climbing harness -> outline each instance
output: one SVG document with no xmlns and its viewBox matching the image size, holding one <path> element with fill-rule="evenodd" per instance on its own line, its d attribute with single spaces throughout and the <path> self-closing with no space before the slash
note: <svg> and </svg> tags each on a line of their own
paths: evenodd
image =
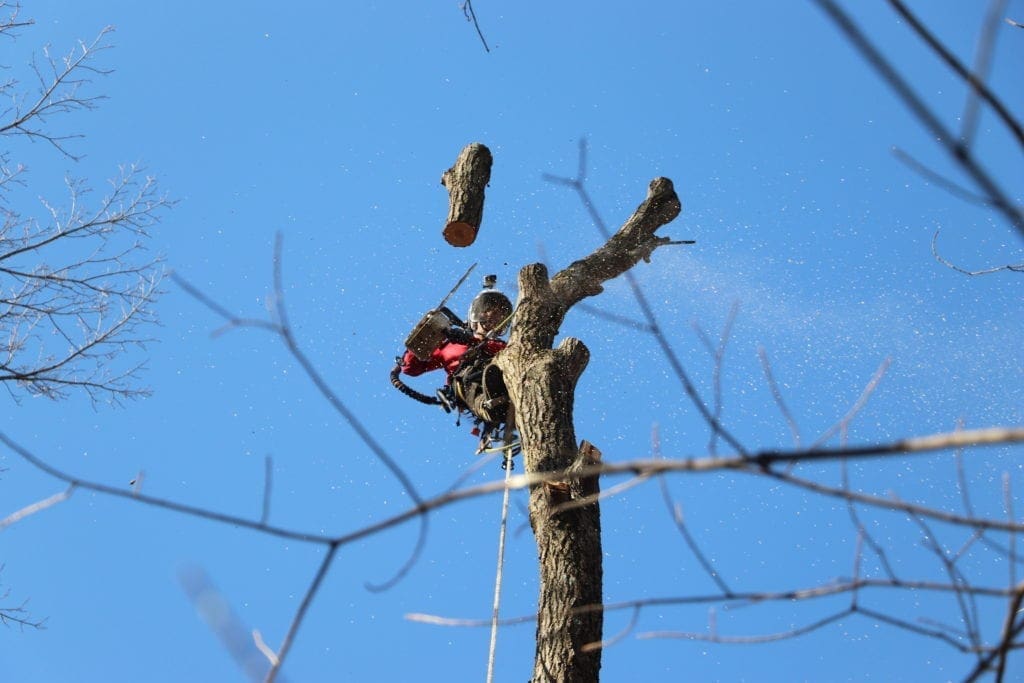
<svg viewBox="0 0 1024 683">
<path fill-rule="evenodd" d="M 484 278 L 483 289 L 474 299 L 470 306 L 468 322 L 464 322 L 444 305 L 475 268 L 474 263 L 435 308 L 428 312 L 416 325 L 405 341 L 405 347 L 420 361 L 428 361 L 436 350 L 447 342 L 465 345 L 467 349 L 458 360 L 458 365 L 444 386 L 436 390 L 433 396 L 418 391 L 401 381 L 402 358 L 398 356 L 389 376 L 392 385 L 403 394 L 425 405 L 438 405 L 447 413 L 456 412 L 456 425 L 460 425 L 463 414 L 468 412 L 474 423 L 472 433 L 480 438 L 476 454 L 486 452 L 501 439 L 501 430 L 510 402 L 501 371 L 494 362 L 490 342 L 509 327 L 514 316 L 514 308 L 506 296 L 495 288 L 496 276 L 490 275 Z"/>
<path fill-rule="evenodd" d="M 502 453 L 502 467 L 505 471 L 505 486 L 502 505 L 488 662 L 487 681 L 493 683 L 498 624 L 510 493 L 509 484 L 514 464 L 514 456 L 521 452 L 521 444 L 515 429 L 514 411 L 500 368 L 496 365 L 488 343 L 509 327 L 514 316 L 514 308 L 505 295 L 495 289 L 496 276 L 487 276 L 484 280 L 484 287 L 471 304 L 467 323 L 462 321 L 444 305 L 473 270 L 473 264 L 434 310 L 428 312 L 418 323 L 405 341 L 405 347 L 421 362 L 431 359 L 435 350 L 447 341 L 465 345 L 467 349 L 458 359 L 458 365 L 446 384 L 432 396 L 419 392 L 401 381 L 402 358 L 398 357 L 390 375 L 392 385 L 405 395 L 427 405 L 440 405 L 446 413 L 456 412 L 456 425 L 460 424 L 463 413 L 471 414 L 474 425 L 471 433 L 480 437 L 476 455 Z"/>
</svg>

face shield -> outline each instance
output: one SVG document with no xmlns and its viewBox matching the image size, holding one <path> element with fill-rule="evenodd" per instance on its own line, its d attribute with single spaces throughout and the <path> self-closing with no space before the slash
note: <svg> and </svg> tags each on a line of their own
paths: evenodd
<svg viewBox="0 0 1024 683">
<path fill-rule="evenodd" d="M 496 336 L 504 333 L 508 327 L 513 309 L 512 305 L 508 298 L 500 292 L 495 290 L 485 290 L 476 296 L 471 304 L 468 317 L 468 322 L 473 333 L 479 336 L 490 334 Z"/>
</svg>

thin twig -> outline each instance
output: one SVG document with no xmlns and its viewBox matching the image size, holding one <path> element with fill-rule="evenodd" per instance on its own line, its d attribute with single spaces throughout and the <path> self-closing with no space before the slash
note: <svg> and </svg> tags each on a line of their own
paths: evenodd
<svg viewBox="0 0 1024 683">
<path fill-rule="evenodd" d="M 915 172 L 953 196 L 972 204 L 985 207 L 992 206 L 988 199 L 976 193 L 972 192 L 930 168 L 901 148 L 893 147 L 892 152 L 896 159 Z"/>
<path fill-rule="evenodd" d="M 273 311 L 276 321 L 254 320 L 239 318 L 176 274 L 173 279 L 188 293 L 227 322 L 226 328 L 254 327 L 272 332 L 279 336 L 292 356 L 304 371 L 308 378 L 337 413 L 341 415 L 363 442 L 396 478 L 417 506 L 422 507 L 423 501 L 411 479 L 334 391 L 302 350 L 295 338 L 289 322 L 285 300 L 283 278 L 283 236 L 279 231 L 275 237 L 273 264 Z M 418 559 L 424 546 L 428 528 L 427 516 L 420 516 L 420 528 L 418 538 L 407 560 L 394 576 L 379 584 L 366 584 L 370 591 L 383 591 L 391 587 L 405 576 Z"/>
<path fill-rule="evenodd" d="M 1009 609 L 1004 625 L 1004 630 L 999 646 L 983 656 L 973 670 L 964 678 L 964 683 L 974 683 L 992 668 L 993 662 L 997 658 L 1001 660 L 998 666 L 997 681 L 1001 683 L 1002 676 L 1005 671 L 1005 661 L 1010 649 L 1015 647 L 1014 642 L 1024 629 L 1024 618 L 1020 618 L 1022 599 L 1024 595 L 1024 586 L 1019 586 L 1016 593 L 1009 602 Z"/>
<path fill-rule="evenodd" d="M 726 644 L 760 644 L 785 640 L 796 638 L 821 629 L 853 613 L 851 609 L 847 608 L 804 626 L 777 633 L 754 636 L 724 636 L 708 633 L 666 631 L 646 632 L 637 634 L 637 639 L 681 639 Z"/>
<path fill-rule="evenodd" d="M 479 25 L 471 0 L 464 0 L 462 8 L 467 20 L 472 22 L 481 41 L 484 47 L 486 52 L 490 53 L 490 49 Z"/>
<path fill-rule="evenodd" d="M 998 5 L 1006 5 L 1000 0 L 991 4 L 979 41 L 974 72 L 969 71 L 935 35 L 910 10 L 902 0 L 889 0 L 890 5 L 906 20 L 908 24 L 929 47 L 962 79 L 970 86 L 969 96 L 963 118 L 962 138 L 966 146 L 970 147 L 976 125 L 976 105 L 978 97 L 988 103 L 1017 139 L 1020 144 L 1024 147 L 1024 129 L 1008 109 L 985 84 L 984 80 L 989 68 L 990 60 L 995 38 L 994 29 L 1001 11 Z"/>
<path fill-rule="evenodd" d="M 256 647 L 272 666 L 277 666 L 279 662 L 276 652 L 266 643 L 262 636 L 262 633 L 257 629 L 253 629 L 252 634 L 253 641 Z"/>
<path fill-rule="evenodd" d="M 956 271 L 969 276 L 985 275 L 1006 270 L 1007 271 L 1024 273 L 1024 263 L 999 266 L 990 268 L 971 271 L 957 266 L 940 255 L 937 248 L 937 238 L 941 229 L 937 229 L 934 234 L 931 243 L 931 247 L 934 258 L 942 264 Z"/>
<path fill-rule="evenodd" d="M 821 7 L 849 41 L 888 84 L 930 134 L 985 193 L 994 206 L 1018 232 L 1024 235 L 1024 213 L 998 185 L 990 175 L 980 166 L 971 153 L 939 119 L 903 77 L 868 38 L 848 14 L 833 0 L 813 0 Z"/>
<path fill-rule="evenodd" d="M 871 547 L 889 578 L 895 580 L 897 579 L 894 569 L 889 562 L 885 550 L 873 537 L 861 521 L 853 497 L 847 497 L 846 501 L 848 514 L 854 526 L 858 531 L 858 541 L 864 541 Z M 840 467 L 842 482 L 842 491 L 849 493 L 851 492 L 849 481 L 848 464 L 844 460 Z"/>
<path fill-rule="evenodd" d="M 862 391 L 859 397 L 843 417 L 838 422 L 828 429 L 811 444 L 810 448 L 813 449 L 824 444 L 837 433 L 842 433 L 846 431 L 853 419 L 866 404 L 871 395 L 877 387 L 891 363 L 891 358 L 886 358 L 882 362 Z"/>
<path fill-rule="evenodd" d="M 273 460 L 271 456 L 266 455 L 264 465 L 264 487 L 262 503 L 262 511 L 260 519 L 261 523 L 266 524 L 269 520 L 271 505 L 271 499 L 273 480 Z"/>
<path fill-rule="evenodd" d="M 965 590 L 982 597 L 1001 598 L 1011 597 L 1012 593 L 1005 588 L 993 588 L 974 585 L 963 587 L 945 583 L 925 581 L 898 581 L 863 578 L 857 581 L 830 582 L 813 587 L 782 591 L 748 591 L 736 593 L 728 597 L 718 594 L 694 595 L 652 598 L 581 606 L 573 609 L 571 614 L 583 614 L 595 611 L 610 612 L 650 607 L 700 605 L 722 603 L 737 605 L 768 603 L 788 603 L 832 598 L 854 591 L 876 590 L 923 591 L 948 593 Z M 409 613 L 404 616 L 409 621 L 447 627 L 481 628 L 491 626 L 490 617 L 479 619 L 455 618 L 419 613 Z M 536 621 L 536 614 L 505 618 L 500 621 L 502 626 L 516 626 Z M 858 611 L 863 611 L 864 607 L 858 607 Z"/>
<path fill-rule="evenodd" d="M 972 71 L 973 79 L 968 79 L 969 87 L 962 116 L 961 137 L 965 145 L 971 146 L 976 135 L 980 117 L 980 102 L 984 97 L 983 92 L 990 92 L 983 86 L 989 75 L 1001 17 L 1007 5 L 1007 0 L 992 0 L 982 24 L 977 43 Z M 1020 144 L 1024 147 L 1024 129 L 1010 116 L 1010 120 L 1017 124 L 1015 132 Z M 1000 108 L 993 97 L 989 102 L 1001 117 L 1006 109 Z"/>
<path fill-rule="evenodd" d="M 1021 627 L 1024 623 L 1024 618 L 1020 618 L 1022 601 L 1024 601 L 1024 583 L 1016 586 L 1014 596 L 1009 602 L 1009 606 L 1005 620 L 1000 642 L 995 651 L 999 661 L 997 669 L 997 683 L 1001 683 L 1004 677 L 1009 651 L 1013 645 L 1016 635 L 1020 633 Z"/>
<path fill-rule="evenodd" d="M 575 308 L 580 309 L 595 317 L 601 318 L 620 325 L 626 327 L 643 332 L 653 332 L 654 330 L 650 324 L 634 320 L 625 316 L 618 315 L 607 311 L 599 307 L 588 304 L 584 302 L 576 303 Z"/>
<path fill-rule="evenodd" d="M 739 302 L 735 301 L 732 305 L 719 337 L 717 345 L 713 343 L 696 321 L 691 324 L 713 358 L 712 384 L 713 388 L 713 415 L 716 421 L 721 422 L 721 418 L 723 407 L 722 384 L 721 379 L 725 351 L 739 310 Z M 713 429 L 708 446 L 708 454 L 715 455 L 717 451 L 718 432 Z"/>
<path fill-rule="evenodd" d="M 20 509 L 0 520 L 0 531 L 1 531 L 29 516 L 53 506 L 70 498 L 75 489 L 76 485 L 72 483 L 63 491 L 44 499 L 31 504 Z"/>
<path fill-rule="evenodd" d="M 625 639 L 635 628 L 638 621 L 641 609 L 637 606 L 633 611 L 630 619 L 626 626 L 613 636 L 602 640 L 598 642 L 586 643 L 581 648 L 581 652 L 590 652 L 601 649 L 605 649 Z"/>
<path fill-rule="evenodd" d="M 1007 518 L 1012 524 L 1015 520 L 1015 515 L 1012 491 L 1012 484 L 1010 476 L 1008 472 L 1003 472 L 1003 484 L 1004 504 Z M 1010 531 L 1009 538 L 1009 548 L 1011 557 L 1016 557 L 1016 548 L 1017 534 Z M 1012 562 L 1008 562 L 1009 568 L 1009 581 L 1010 585 L 1017 585 L 1016 570 L 1016 563 Z"/>
<path fill-rule="evenodd" d="M 662 497 L 677 529 L 683 537 L 685 542 L 705 572 L 726 596 L 731 596 L 733 593 L 714 566 L 697 544 L 686 524 L 681 505 L 674 502 L 664 477 L 658 477 L 658 482 Z M 658 459 L 662 458 L 657 429 L 655 428 L 652 435 L 653 449 L 653 457 Z"/>
<path fill-rule="evenodd" d="M 741 454 L 747 452 L 742 444 L 718 422 L 703 400 L 675 353 L 660 325 L 646 296 L 632 270 L 628 270 L 623 274 L 626 280 L 649 329 L 669 363 L 675 376 L 679 379 L 687 396 L 713 431 L 717 433 L 734 449 Z M 610 238 L 611 233 L 591 198 L 585 186 L 587 165 L 587 143 L 585 137 L 579 140 L 578 170 L 575 178 L 569 178 L 544 174 L 543 178 L 549 182 L 570 187 L 576 192 L 596 228 L 606 240 Z"/>
<path fill-rule="evenodd" d="M 296 531 L 210 510 L 138 493 L 129 488 L 125 489 L 114 487 L 73 476 L 48 464 L 12 440 L 4 433 L 0 431 L 0 441 L 19 456 L 41 471 L 76 488 L 81 488 L 99 493 L 181 513 L 187 515 L 227 524 L 246 528 L 282 538 L 298 541 L 328 545 L 331 541 L 323 535 Z"/>
<path fill-rule="evenodd" d="M 339 546 L 340 545 L 332 542 L 318 570 L 304 596 L 281 645 L 277 653 L 276 658 L 266 676 L 265 683 L 273 683 L 277 676 L 292 645 L 305 616 L 330 568 Z"/>
<path fill-rule="evenodd" d="M 764 347 L 758 346 L 758 353 L 765 376 L 774 400 L 789 427 L 794 443 L 794 447 L 798 450 L 801 446 L 801 436 L 799 426 L 785 402 L 772 371 L 771 365 Z"/>
<path fill-rule="evenodd" d="M 921 516 L 956 525 L 979 529 L 1006 531 L 1024 531 L 1024 524 L 1009 524 L 1003 520 L 987 519 L 971 516 L 966 516 L 911 503 L 890 497 L 880 497 L 857 492 L 844 488 L 831 487 L 821 483 L 805 479 L 780 471 L 769 471 L 756 474 L 770 477 L 795 486 L 820 494 L 835 497 L 851 503 L 859 503 L 882 509 L 898 511 Z"/>
<path fill-rule="evenodd" d="M 970 593 L 964 591 L 963 588 L 970 585 L 957 567 L 955 561 L 949 557 L 948 552 L 942 547 L 934 533 L 924 520 L 914 514 L 909 517 L 921 528 L 924 535 L 923 545 L 937 557 L 950 579 L 950 583 L 958 589 L 953 591 L 965 630 L 965 636 L 972 644 L 975 651 L 980 652 L 981 648 L 981 636 L 976 603 Z"/>
<path fill-rule="evenodd" d="M 725 595 L 729 596 L 733 593 L 713 565 L 697 544 L 685 523 L 681 505 L 674 502 L 664 477 L 659 477 L 658 482 L 662 497 L 677 529 L 705 572 Z M 659 433 L 656 424 L 652 431 L 652 456 L 657 459 L 662 458 Z"/>
</svg>

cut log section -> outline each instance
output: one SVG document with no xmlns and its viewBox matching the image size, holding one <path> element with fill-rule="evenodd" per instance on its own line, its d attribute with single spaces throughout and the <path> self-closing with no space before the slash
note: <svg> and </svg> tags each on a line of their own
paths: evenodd
<svg viewBox="0 0 1024 683">
<path fill-rule="evenodd" d="M 461 151 L 452 167 L 442 174 L 441 183 L 449 191 L 449 212 L 443 235 L 448 243 L 459 248 L 471 245 L 475 240 L 482 221 L 485 189 L 489 181 L 492 163 L 492 156 L 488 148 L 480 143 L 471 143 Z"/>
</svg>

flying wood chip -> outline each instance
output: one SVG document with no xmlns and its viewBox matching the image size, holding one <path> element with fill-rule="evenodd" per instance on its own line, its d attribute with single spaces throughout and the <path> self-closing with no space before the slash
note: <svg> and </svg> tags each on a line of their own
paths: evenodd
<svg viewBox="0 0 1024 683">
<path fill-rule="evenodd" d="M 482 219 L 485 189 L 489 181 L 492 162 L 492 156 L 488 148 L 480 143 L 471 143 L 461 151 L 452 167 L 442 174 L 441 183 L 449 191 L 449 212 L 443 235 L 448 244 L 458 247 L 467 247 L 475 241 Z"/>
</svg>

